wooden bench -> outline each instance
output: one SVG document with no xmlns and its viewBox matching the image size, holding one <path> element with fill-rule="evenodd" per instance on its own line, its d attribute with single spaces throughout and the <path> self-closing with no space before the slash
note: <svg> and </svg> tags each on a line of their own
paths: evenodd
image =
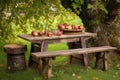
<svg viewBox="0 0 120 80">
<path fill-rule="evenodd" d="M 108 69 L 108 65 L 107 54 L 110 50 L 116 50 L 117 48 L 116 47 L 106 46 L 99 46 L 101 47 L 97 47 L 83 48 L 76 49 L 64 50 L 58 51 L 44 52 L 35 52 L 31 53 L 32 60 L 38 63 L 39 64 L 38 67 L 40 71 L 44 77 L 48 78 L 52 77 L 52 58 L 50 57 L 59 56 L 63 56 L 76 54 L 80 54 L 93 53 L 100 53 L 104 56 L 102 57 L 103 61 L 103 65 L 105 71 L 106 70 Z M 97 58 L 96 60 L 96 66 L 97 68 L 97 64 L 99 60 Z M 98 55 L 97 57 L 99 57 Z"/>
</svg>

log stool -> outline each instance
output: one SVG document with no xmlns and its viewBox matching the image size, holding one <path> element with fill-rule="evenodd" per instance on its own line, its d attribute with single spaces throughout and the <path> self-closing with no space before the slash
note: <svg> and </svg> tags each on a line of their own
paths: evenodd
<svg viewBox="0 0 120 80">
<path fill-rule="evenodd" d="M 26 69 L 26 65 L 25 56 L 25 51 L 27 50 L 27 46 L 26 45 L 14 44 L 7 44 L 9 45 L 5 45 L 4 48 L 4 52 L 7 53 L 7 69 L 10 70 L 21 70 Z"/>
</svg>

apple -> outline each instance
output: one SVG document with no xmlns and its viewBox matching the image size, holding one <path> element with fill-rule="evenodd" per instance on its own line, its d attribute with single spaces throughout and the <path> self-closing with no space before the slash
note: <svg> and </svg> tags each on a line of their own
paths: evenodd
<svg viewBox="0 0 120 80">
<path fill-rule="evenodd" d="M 42 32 L 38 32 L 38 36 L 43 36 L 44 33 Z"/>
<path fill-rule="evenodd" d="M 58 24 L 58 29 L 62 29 L 63 24 L 62 26 L 62 24 Z"/>
<path fill-rule="evenodd" d="M 65 26 L 65 29 L 68 29 L 68 26 Z"/>
<path fill-rule="evenodd" d="M 38 36 L 38 35 L 37 31 L 33 31 L 30 33 L 34 36 Z"/>
<path fill-rule="evenodd" d="M 78 30 L 78 26 L 73 25 L 72 28 L 74 30 Z"/>
<path fill-rule="evenodd" d="M 62 32 L 58 30 L 57 33 L 58 36 L 61 36 L 62 34 Z"/>
<path fill-rule="evenodd" d="M 65 27 L 69 25 L 66 23 L 63 24 Z"/>
<path fill-rule="evenodd" d="M 68 29 L 68 24 L 66 23 L 63 24 L 64 28 L 64 29 Z"/>
<path fill-rule="evenodd" d="M 65 26 L 63 24 L 61 29 L 65 29 Z"/>
<path fill-rule="evenodd" d="M 44 35 L 46 32 L 46 30 L 44 29 L 41 31 Z"/>
<path fill-rule="evenodd" d="M 72 27 L 72 30 L 74 30 L 74 25 L 70 26 Z"/>
<path fill-rule="evenodd" d="M 58 24 L 58 28 L 59 30 L 64 29 L 65 29 L 65 26 L 62 24 Z"/>
<path fill-rule="evenodd" d="M 84 26 L 83 25 L 79 26 L 82 28 L 80 29 L 84 29 Z"/>
<path fill-rule="evenodd" d="M 76 26 L 75 25 L 74 30 L 77 30 L 79 28 Z"/>
<path fill-rule="evenodd" d="M 68 26 L 68 30 L 71 30 L 73 28 L 70 26 Z"/>
<path fill-rule="evenodd" d="M 52 32 L 48 32 L 47 34 L 49 38 L 50 37 L 52 36 Z"/>
<path fill-rule="evenodd" d="M 81 30 L 81 26 L 78 26 L 78 29 Z"/>
</svg>

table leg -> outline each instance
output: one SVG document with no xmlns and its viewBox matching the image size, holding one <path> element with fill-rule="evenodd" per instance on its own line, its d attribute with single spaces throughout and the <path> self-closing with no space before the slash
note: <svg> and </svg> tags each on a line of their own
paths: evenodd
<svg viewBox="0 0 120 80">
<path fill-rule="evenodd" d="M 34 44 L 36 43 L 31 43 L 31 52 L 30 50 L 31 54 L 33 52 L 38 52 L 42 50 L 40 50 L 41 46 L 41 43 L 37 44 L 38 43 Z M 28 65 L 30 68 L 33 64 L 31 63 L 33 63 L 31 55 L 29 59 Z"/>
<path fill-rule="evenodd" d="M 84 64 L 86 68 L 87 68 L 89 64 L 88 60 L 89 62 L 88 55 L 86 52 L 84 55 L 83 53 L 83 58 Z M 86 41 L 84 37 L 81 37 L 81 46 L 82 48 L 86 48 Z"/>
<path fill-rule="evenodd" d="M 31 57 L 32 59 L 31 55 L 30 55 L 28 63 L 28 66 L 31 67 L 32 65 L 32 61 Z M 31 49 L 30 54 L 32 52 L 33 48 L 33 44 L 31 42 Z"/>
<path fill-rule="evenodd" d="M 49 79 L 50 78 L 53 76 L 52 73 L 52 58 L 42 58 L 43 62 L 43 64 L 42 68 L 43 66 L 42 70 L 42 74 L 44 77 Z M 41 52 L 43 52 L 47 51 L 48 45 L 47 41 L 42 41 L 41 46 Z"/>
</svg>

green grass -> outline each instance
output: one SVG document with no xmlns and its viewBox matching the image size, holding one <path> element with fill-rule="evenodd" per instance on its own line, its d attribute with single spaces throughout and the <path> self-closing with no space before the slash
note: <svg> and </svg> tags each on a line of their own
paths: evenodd
<svg viewBox="0 0 120 80">
<path fill-rule="evenodd" d="M 53 76 L 52 80 L 120 80 L 120 71 L 117 69 L 120 68 L 120 62 L 119 60 L 112 62 L 111 60 L 111 65 L 108 71 L 104 72 L 99 69 L 94 69 L 92 68 L 93 64 L 89 65 L 92 66 L 87 69 L 85 67 L 78 65 L 73 65 L 75 64 L 70 65 L 69 62 L 69 58 L 66 56 L 62 57 L 57 57 L 56 60 L 53 61 L 53 70 L 54 78 Z M 32 68 L 27 68 L 27 69 L 23 71 L 19 71 L 13 72 L 7 71 L 6 66 L 6 55 L 3 51 L 2 49 L 0 52 L 0 80 L 44 80 L 42 76 L 36 71 Z M 60 50 L 67 49 L 67 48 L 66 44 L 62 43 L 64 44 L 49 45 L 48 51 L 49 49 L 49 51 L 56 50 Z M 29 51 L 30 51 L 29 48 L 30 48 L 29 45 L 30 45 L 28 42 L 28 52 L 26 54 L 26 61 L 28 61 Z"/>
</svg>

